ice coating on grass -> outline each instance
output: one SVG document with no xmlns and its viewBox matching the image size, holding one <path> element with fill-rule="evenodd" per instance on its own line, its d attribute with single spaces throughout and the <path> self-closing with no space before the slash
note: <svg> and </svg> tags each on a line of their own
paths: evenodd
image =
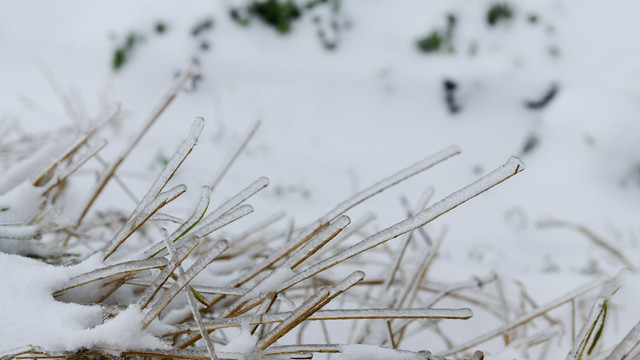
<svg viewBox="0 0 640 360">
<path fill-rule="evenodd" d="M 319 310 L 307 318 L 307 320 L 333 320 L 356 319 L 463 319 L 469 319 L 473 314 L 469 308 L 455 309 L 372 309 L 341 309 Z M 205 326 L 210 329 L 214 329 L 240 326 L 244 324 L 255 325 L 262 323 L 269 323 L 280 322 L 291 316 L 292 312 L 282 312 L 278 313 L 268 313 L 260 315 L 244 315 L 235 317 L 218 319 L 204 322 Z M 169 336 L 178 333 L 185 333 L 198 331 L 192 324 L 176 325 Z M 388 331 L 385 326 L 385 331 Z"/>
<path fill-rule="evenodd" d="M 310 256 L 329 241 L 332 239 L 346 227 L 350 224 L 351 220 L 348 216 L 343 215 L 339 217 L 332 223 L 293 253 L 287 260 L 285 266 L 293 269 Z"/>
<path fill-rule="evenodd" d="M 203 222 L 207 222 L 217 218 L 234 208 L 241 204 L 259 191 L 267 187 L 269 183 L 269 179 L 265 177 L 260 177 L 244 189 L 215 209 L 203 219 Z"/>
<path fill-rule="evenodd" d="M 249 205 L 242 205 L 232 210 L 217 218 L 210 219 L 207 223 L 207 218 L 203 219 L 198 225 L 191 230 L 191 234 L 189 234 L 176 241 L 176 247 L 180 248 L 185 245 L 182 244 L 191 239 L 203 237 L 237 220 L 253 212 L 253 207 Z M 159 242 L 146 251 L 145 251 L 144 255 L 148 257 L 162 256 L 166 256 L 168 252 L 163 242 Z"/>
<path fill-rule="evenodd" d="M 506 163 L 490 173 L 448 196 L 412 217 L 400 222 L 365 239 L 335 255 L 319 262 L 301 271 L 293 278 L 287 282 L 287 288 L 297 283 L 331 267 L 349 258 L 426 224 L 463 203 L 495 186 L 514 175 L 524 170 L 524 164 L 516 156 L 511 156 Z"/>
<path fill-rule="evenodd" d="M 632 273 L 630 269 L 623 269 L 603 287 L 599 296 L 603 298 L 609 298 L 614 295 L 615 292 L 619 289 Z"/>
<path fill-rule="evenodd" d="M 209 355 L 212 359 L 216 359 L 214 347 L 203 323 L 202 318 L 200 313 L 193 293 L 191 289 L 186 291 L 187 299 L 192 312 L 192 314 L 198 325 L 200 332 L 208 351 Z M 167 249 L 169 251 L 171 258 L 171 262 L 178 271 L 178 275 L 183 278 L 185 277 L 185 273 L 181 264 L 181 262 L 184 257 L 178 254 L 168 232 L 163 228 L 162 236 Z M 208 189 L 204 188 L 206 194 Z"/>
<path fill-rule="evenodd" d="M 51 142 L 46 144 L 30 156 L 20 161 L 15 163 L 7 170 L 0 175 L 0 195 L 3 195 L 13 188 L 35 176 L 47 166 L 54 158 L 59 148 L 56 142 Z"/>
<path fill-rule="evenodd" d="M 198 116 L 194 121 L 187 136 L 178 149 L 169 160 L 161 172 L 156 178 L 153 183 L 132 214 L 133 218 L 146 206 L 154 199 L 155 199 L 165 186 L 196 144 L 199 136 L 204 126 L 204 119 Z"/>
<path fill-rule="evenodd" d="M 171 260 L 168 266 L 165 266 L 148 287 L 138 301 L 139 308 L 145 308 L 162 286 L 166 282 L 173 272 L 188 255 L 199 243 L 194 239 L 186 243 L 185 243 L 183 247 L 176 251 L 176 255 Z"/>
<path fill-rule="evenodd" d="M 540 305 L 532 311 L 519 316 L 506 324 L 484 333 L 475 338 L 446 351 L 438 355 L 446 356 L 470 349 L 475 346 L 488 340 L 498 336 L 518 327 L 537 317 L 544 315 L 549 311 L 562 305 L 570 302 L 602 285 L 603 281 L 597 281 L 582 285 L 562 296 L 545 304 Z"/>
<path fill-rule="evenodd" d="M 67 145 L 60 149 L 59 155 L 50 161 L 47 165 L 40 173 L 38 178 L 34 179 L 34 184 L 37 186 L 41 186 L 45 184 L 51 174 L 53 173 L 60 174 L 60 165 L 64 160 L 69 158 L 73 154 L 77 152 L 81 147 L 82 145 L 86 144 L 90 135 L 81 133 L 80 134 L 76 134 L 74 138 L 69 141 Z"/>
<path fill-rule="evenodd" d="M 257 348 L 263 350 L 272 344 L 287 333 L 288 331 L 296 326 L 303 321 L 313 313 L 318 310 L 320 304 L 329 297 L 330 291 L 328 288 L 324 287 L 318 290 L 293 311 L 290 316 L 285 319 L 260 340 L 256 345 Z"/>
<path fill-rule="evenodd" d="M 195 224 L 203 218 L 205 213 L 206 212 L 210 202 L 211 193 L 211 189 L 207 186 L 203 186 L 201 189 L 201 194 L 200 199 L 198 203 L 191 216 L 177 229 L 171 234 L 170 239 L 172 241 L 174 241 L 191 229 Z"/>
<path fill-rule="evenodd" d="M 155 319 L 160 313 L 177 294 L 181 290 L 202 270 L 228 247 L 228 242 L 225 240 L 219 240 L 208 249 L 206 254 L 201 257 L 185 272 L 184 276 L 182 276 L 166 291 L 145 317 L 144 322 L 145 326 Z"/>
<path fill-rule="evenodd" d="M 183 185 L 177 186 L 166 192 L 160 193 L 175 173 L 177 169 L 187 157 L 195 145 L 204 125 L 204 119 L 199 117 L 194 120 L 187 137 L 180 146 L 155 180 L 147 192 L 131 214 L 128 221 L 118 232 L 111 241 L 105 248 L 105 260 L 109 257 L 126 238 L 160 208 L 187 190 Z M 112 165 L 117 167 L 118 163 Z"/>
<path fill-rule="evenodd" d="M 212 221 L 208 222 L 203 222 L 193 229 L 193 236 L 199 237 L 203 237 L 223 227 L 232 222 L 253 212 L 253 207 L 250 205 L 242 205 L 237 207 L 220 217 Z"/>
<path fill-rule="evenodd" d="M 87 142 L 88 147 L 86 149 L 78 150 L 78 153 L 74 157 L 72 163 L 62 168 L 58 167 L 52 179 L 44 185 L 47 185 L 42 194 L 45 194 L 56 186 L 62 183 L 62 181 L 80 168 L 85 163 L 96 155 L 101 150 L 109 143 L 103 139 L 95 142 Z M 81 143 L 87 140 L 85 139 L 81 139 Z"/>
<path fill-rule="evenodd" d="M 339 204 L 322 218 L 326 222 L 330 221 L 359 203 L 396 184 L 408 178 L 432 167 L 439 163 L 444 161 L 455 155 L 459 154 L 461 151 L 458 146 L 450 146 L 388 177 L 358 193 L 349 199 Z"/>
<path fill-rule="evenodd" d="M 173 200 L 177 197 L 186 192 L 186 186 L 182 185 L 177 186 L 160 194 L 144 207 L 135 215 L 131 216 L 128 221 L 124 224 L 105 248 L 105 260 L 138 228 L 150 217 L 161 208 L 169 202 Z"/>
<path fill-rule="evenodd" d="M 592 346 L 597 339 L 592 337 L 597 333 L 596 326 L 604 326 L 607 304 L 609 300 L 617 291 L 621 287 L 623 283 L 631 274 L 631 270 L 624 268 L 616 276 L 607 282 L 605 286 L 601 289 L 600 293 L 593 304 L 588 316 L 576 337 L 579 341 L 575 341 L 573 346 L 566 359 L 580 359 L 588 346 Z"/>
<path fill-rule="evenodd" d="M 167 265 L 168 261 L 162 257 L 157 259 L 151 259 L 131 261 L 123 263 L 112 265 L 91 271 L 92 272 L 85 273 L 72 278 L 61 286 L 56 292 L 67 290 L 87 283 L 100 280 L 115 275 L 161 267 Z"/>
<path fill-rule="evenodd" d="M 640 341 L 640 322 L 638 322 L 629 332 L 625 337 L 614 349 L 605 360 L 615 360 L 622 359 L 629 355 L 633 349 L 637 346 Z M 634 357 L 627 357 L 632 359 Z"/>
</svg>

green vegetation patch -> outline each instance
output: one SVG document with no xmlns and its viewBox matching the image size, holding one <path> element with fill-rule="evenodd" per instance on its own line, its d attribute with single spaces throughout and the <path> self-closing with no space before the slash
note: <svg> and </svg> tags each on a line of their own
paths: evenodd
<svg viewBox="0 0 640 360">
<path fill-rule="evenodd" d="M 487 23 L 491 26 L 495 26 L 501 22 L 507 22 L 513 18 L 514 13 L 510 5 L 506 3 L 496 3 L 491 5 L 487 13 L 486 19 Z"/>
</svg>

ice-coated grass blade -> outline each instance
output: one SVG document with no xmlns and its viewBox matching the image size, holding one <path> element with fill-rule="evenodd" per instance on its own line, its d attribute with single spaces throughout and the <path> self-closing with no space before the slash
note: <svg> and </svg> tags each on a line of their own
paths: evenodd
<svg viewBox="0 0 640 360">
<path fill-rule="evenodd" d="M 455 146 L 450 146 L 433 155 L 430 156 L 386 178 L 361 191 L 338 205 L 321 218 L 320 222 L 328 222 L 332 221 L 337 217 L 360 203 L 394 185 L 434 166 L 460 153 L 459 147 Z"/>
<path fill-rule="evenodd" d="M 317 263 L 303 270 L 287 282 L 285 288 L 292 286 L 312 276 L 365 251 L 424 225 L 465 202 L 473 198 L 524 170 L 524 164 L 516 157 L 512 156 L 505 164 L 469 185 L 453 193 L 412 217 L 398 223 L 371 236 L 333 256 Z"/>
<path fill-rule="evenodd" d="M 455 146 L 450 146 L 388 177 L 383 179 L 352 196 L 339 204 L 302 231 L 296 236 L 301 239 L 307 239 L 336 218 L 350 209 L 379 193 L 419 173 L 428 169 L 460 153 L 459 147 Z"/>
<path fill-rule="evenodd" d="M 43 196 L 44 195 L 48 194 L 51 190 L 65 181 L 68 177 L 74 173 L 83 165 L 90 159 L 92 158 L 101 150 L 107 145 L 107 141 L 103 139 L 94 144 L 90 144 L 88 149 L 82 153 L 81 152 L 77 158 L 78 159 L 74 159 L 73 163 L 68 166 L 64 168 L 64 172 L 56 175 L 54 180 L 48 182 L 52 183 L 46 187 L 42 192 Z"/>
<path fill-rule="evenodd" d="M 208 215 L 206 217 L 204 222 L 210 221 L 219 217 L 226 213 L 235 208 L 254 195 L 258 192 L 263 189 L 269 185 L 269 179 L 265 177 L 260 177 L 252 183 L 247 187 L 238 193 L 230 199 L 226 201 L 219 207 L 214 210 Z"/>
<path fill-rule="evenodd" d="M 446 356 L 453 355 L 472 348 L 473 347 L 529 322 L 534 319 L 541 316 L 554 309 L 560 306 L 568 303 L 602 285 L 604 281 L 597 281 L 592 283 L 583 285 L 568 293 L 563 296 L 544 305 L 535 310 L 520 316 L 506 324 L 479 336 L 474 339 L 457 346 L 442 353 L 441 356 Z"/>
<path fill-rule="evenodd" d="M 253 208 L 249 205 L 242 205 L 231 210 L 220 217 L 210 220 L 212 221 L 204 222 L 208 219 L 201 221 L 200 226 L 191 230 L 191 234 L 181 238 L 181 240 L 176 241 L 176 247 L 182 247 L 183 242 L 193 238 L 201 238 L 245 216 L 253 212 Z M 151 257 L 162 256 L 167 256 L 167 250 L 165 245 L 163 248 L 162 243 L 155 245 L 145 253 L 145 256 Z"/>
<path fill-rule="evenodd" d="M 348 216 L 343 215 L 339 217 L 332 223 L 293 253 L 286 261 L 284 265 L 293 270 L 309 257 L 318 251 L 322 247 L 330 241 L 342 231 L 346 227 L 350 224 L 351 220 Z"/>
<path fill-rule="evenodd" d="M 74 277 L 70 279 L 53 293 L 55 294 L 92 282 L 100 280 L 117 275 L 130 273 L 162 267 L 167 265 L 168 261 L 162 257 L 158 259 L 152 259 L 138 260 L 121 263 L 94 270 Z"/>
<path fill-rule="evenodd" d="M 205 186 L 201 190 L 201 194 L 199 202 L 191 215 L 186 221 L 182 223 L 180 227 L 173 232 L 170 237 L 171 241 L 174 242 L 181 238 L 202 220 L 206 212 L 210 202 L 211 191 L 209 187 Z M 162 247 L 163 242 L 159 242 L 144 254 L 150 257 L 159 255 L 160 250 L 166 250 L 166 247 Z M 147 254 L 151 252 L 151 256 Z M 166 255 L 166 252 L 162 253 Z"/>
<path fill-rule="evenodd" d="M 625 337 L 612 351 L 604 360 L 620 360 L 631 359 L 630 355 L 633 350 L 639 347 L 640 343 L 640 322 L 633 327 Z"/>
<path fill-rule="evenodd" d="M 193 289 L 186 290 L 186 293 L 188 302 L 193 316 L 197 323 L 201 335 L 204 341 L 211 360 L 218 360 L 215 354 L 215 350 L 204 325 L 195 299 L 194 298 Z M 170 238 L 170 235 L 164 230 L 162 235 L 167 248 L 170 253 L 172 261 L 175 264 L 181 278 L 185 278 L 185 273 L 180 263 L 182 260 L 176 250 L 173 243 Z"/>
<path fill-rule="evenodd" d="M 203 186 L 201 189 L 201 194 L 199 202 L 190 217 L 177 229 L 172 233 L 170 238 L 172 242 L 174 242 L 182 237 L 187 233 L 202 220 L 207 210 L 210 203 L 211 189 L 207 186 Z"/>
<path fill-rule="evenodd" d="M 161 272 L 147 288 L 138 301 L 138 307 L 142 310 L 147 306 L 157 293 L 163 286 L 175 270 L 175 269 L 179 267 L 182 262 L 200 243 L 196 239 L 192 239 L 181 248 L 175 252 L 175 256 L 172 256 L 172 259 L 167 266 L 165 266 Z"/>
<path fill-rule="evenodd" d="M 196 236 L 203 236 L 204 233 L 210 233 L 248 214 L 252 211 L 251 207 L 243 206 L 238 206 L 264 188 L 269 185 L 269 179 L 265 177 L 260 177 L 247 187 L 197 222 L 196 226 L 190 229 L 191 234 L 200 234 Z M 159 242 L 144 253 L 148 257 L 152 257 L 160 255 L 166 255 L 166 249 L 164 249 L 163 243 Z"/>
<path fill-rule="evenodd" d="M 110 167 L 106 169 L 93 189 L 76 222 L 75 228 L 79 227 L 83 220 L 98 197 L 102 192 L 106 185 L 116 172 L 116 171 L 126 158 L 137 145 L 151 127 L 173 100 L 189 80 L 197 74 L 192 65 L 175 83 L 169 91 L 161 100 L 158 105 L 154 108 L 142 128 L 131 142 L 123 150 L 116 160 L 112 163 Z"/>
<path fill-rule="evenodd" d="M 249 289 L 241 288 L 217 287 L 196 285 L 189 286 L 199 293 L 204 294 L 209 294 L 216 295 L 218 294 L 234 296 L 242 296 Z M 147 287 L 151 286 L 152 284 L 147 282 L 137 281 L 127 281 L 126 284 L 131 285 Z M 167 289 L 172 285 L 167 285 L 166 283 L 160 286 L 162 287 L 160 288 Z"/>
<path fill-rule="evenodd" d="M 184 276 L 181 276 L 162 296 L 145 316 L 143 320 L 143 328 L 146 328 L 161 312 L 182 289 L 200 272 L 207 266 L 228 247 L 228 242 L 225 240 L 219 240 L 210 247 L 205 255 L 201 257 L 185 272 Z"/>
<path fill-rule="evenodd" d="M 147 192 L 141 200 L 139 205 L 133 212 L 134 216 L 138 214 L 146 204 L 147 204 L 157 197 L 193 149 L 196 144 L 204 126 L 204 119 L 198 116 L 193 122 L 190 131 L 185 139 L 169 160 L 163 169 L 154 181 Z"/>
<path fill-rule="evenodd" d="M 601 291 L 593 305 L 587 319 L 579 332 L 572 348 L 567 357 L 567 359 L 575 360 L 580 359 L 585 355 L 585 351 L 589 356 L 600 337 L 605 318 L 609 300 L 622 285 L 631 272 L 629 269 L 622 269 L 614 278 L 609 281 Z"/>
<path fill-rule="evenodd" d="M 119 116 L 121 110 L 120 105 L 117 105 L 105 118 L 100 124 L 94 126 L 88 131 L 80 137 L 66 149 L 62 153 L 57 159 L 52 162 L 36 177 L 32 183 L 35 186 L 44 186 L 48 181 L 49 175 L 54 173 L 57 167 L 64 162 L 74 156 L 82 146 L 86 145 L 93 136 L 100 130 Z M 88 158 L 83 161 L 74 160 L 75 166 L 76 168 L 82 165 Z M 88 151 L 86 152 L 96 154 L 104 145 L 99 147 L 99 149 L 95 150 L 95 146 L 88 146 L 96 151 Z M 54 187 L 50 185 L 49 188 Z"/>
<path fill-rule="evenodd" d="M 306 243 L 296 251 L 291 254 L 286 260 L 282 267 L 287 269 L 292 270 L 310 256 L 341 232 L 350 222 L 349 216 L 341 216 Z M 230 306 L 221 316 L 225 317 L 234 312 L 241 306 L 255 296 L 264 283 L 269 281 L 276 273 L 272 273 L 255 286 L 242 297 L 236 301 L 234 306 Z M 256 274 L 266 269 L 274 264 L 283 257 L 283 253 L 277 253 L 268 258 L 261 264 L 257 266 L 257 269 L 253 272 Z M 293 251 L 297 244 L 287 249 Z"/>
<path fill-rule="evenodd" d="M 111 241 L 105 246 L 103 261 L 104 261 L 129 237 L 154 214 L 163 207 L 186 191 L 186 186 L 182 185 L 177 186 L 160 194 L 134 216 L 130 217 L 123 227 L 119 230 Z"/>
<path fill-rule="evenodd" d="M 264 350 L 280 338 L 311 315 L 318 304 L 329 297 L 330 291 L 326 288 L 321 288 L 294 311 L 277 326 L 255 345 L 259 350 Z"/>
<path fill-rule="evenodd" d="M 307 318 L 306 321 L 335 320 L 368 319 L 458 319 L 465 320 L 471 318 L 473 314 L 469 308 L 455 309 L 418 308 L 408 309 L 374 309 L 349 309 L 319 310 Z M 244 324 L 255 325 L 280 322 L 290 316 L 292 312 L 283 312 L 279 313 L 271 313 L 260 316 L 256 315 L 246 315 L 204 322 L 205 326 L 209 332 L 219 329 L 231 327 L 239 327 Z M 194 329 L 189 325 L 181 325 L 174 327 L 177 328 L 162 335 L 164 336 L 172 336 L 181 334 L 198 332 L 198 329 Z"/>
<path fill-rule="evenodd" d="M 187 137 L 180 146 L 157 177 L 143 198 L 139 203 L 130 216 L 129 220 L 116 235 L 109 245 L 106 247 L 104 259 L 105 261 L 125 239 L 133 232 L 131 229 L 136 229 L 152 215 L 144 216 L 146 209 L 160 197 L 160 193 L 192 150 L 195 145 L 204 126 L 204 118 L 196 118 L 193 123 Z M 133 227 L 132 223 L 137 223 L 138 225 Z"/>
<path fill-rule="evenodd" d="M 333 286 L 320 289 L 287 317 L 270 332 L 256 344 L 256 348 L 263 350 L 268 347 L 314 313 L 320 309 L 330 301 L 363 279 L 365 275 L 361 271 L 356 271 L 339 283 Z"/>
</svg>

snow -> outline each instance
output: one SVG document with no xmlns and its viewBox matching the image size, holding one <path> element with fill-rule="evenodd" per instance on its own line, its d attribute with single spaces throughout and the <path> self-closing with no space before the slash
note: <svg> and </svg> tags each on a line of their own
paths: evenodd
<svg viewBox="0 0 640 360">
<path fill-rule="evenodd" d="M 56 156 L 52 156 L 58 149 L 59 144 L 53 143 L 49 143 L 40 149 L 35 153 L 29 157 L 13 165 L 0 176 L 0 195 L 5 195 L 8 191 L 21 184 L 28 179 L 34 180 L 39 171 L 43 171 Z"/>
<path fill-rule="evenodd" d="M 103 323 L 103 313 L 100 305 L 83 305 L 58 301 L 52 295 L 56 288 L 67 281 L 74 272 L 73 268 L 54 267 L 38 261 L 15 255 L 0 253 L 0 273 L 13 275 L 4 277 L 0 294 L 0 307 L 3 311 L 3 315 L 0 319 L 0 351 L 4 352 L 25 345 L 39 346 L 50 351 L 71 350 L 94 346 L 115 347 L 121 349 L 154 348 L 166 348 L 166 345 L 153 336 L 153 331 L 166 331 L 166 328 L 158 327 L 147 332 L 141 330 L 142 313 L 133 307 L 123 311 L 114 318 Z"/>
<path fill-rule="evenodd" d="M 239 334 L 231 339 L 228 344 L 218 347 L 217 350 L 222 352 L 239 353 L 249 353 L 254 350 L 258 339 L 256 336 L 251 334 L 251 330 L 249 326 L 244 326 Z"/>
<path fill-rule="evenodd" d="M 428 274 L 439 280 L 461 281 L 495 270 L 502 278 L 521 280 L 540 305 L 558 297 L 592 274 L 614 276 L 623 264 L 578 232 L 568 228 L 542 228 L 539 221 L 549 219 L 582 224 L 623 252 L 638 269 L 640 233 L 640 125 L 640 83 L 640 49 L 637 44 L 639 3 L 630 0 L 598 1 L 513 0 L 515 21 L 488 28 L 483 20 L 488 2 L 464 1 L 342 1 L 344 14 L 352 24 L 333 53 L 322 49 L 309 18 L 296 23 L 292 33 L 282 37 L 256 21 L 245 29 L 229 20 L 224 2 L 194 1 L 171 3 L 114 1 L 95 4 L 66 0 L 53 4 L 30 0 L 0 2 L 0 43 L 4 44 L 0 70 L 0 146 L 26 132 L 39 132 L 74 124 L 36 64 L 44 64 L 69 96 L 76 113 L 98 119 L 112 111 L 115 102 L 122 102 L 122 116 L 104 133 L 111 141 L 100 154 L 112 161 L 174 80 L 174 75 L 194 56 L 200 60 L 203 76 L 194 92 L 180 94 L 118 171 L 136 195 L 146 193 L 158 172 L 152 167 L 157 154 L 172 154 L 196 116 L 206 118 L 198 144 L 174 177 L 172 184 L 186 183 L 185 202 L 197 203 L 199 188 L 210 181 L 244 137 L 244 131 L 260 119 L 262 126 L 213 193 L 210 208 L 218 208 L 197 229 L 227 213 L 225 221 L 242 217 L 255 208 L 257 218 L 284 208 L 300 227 L 326 213 L 329 221 L 344 211 L 335 205 L 382 179 L 442 149 L 460 149 L 462 153 L 345 212 L 353 220 L 364 210 L 377 212 L 377 229 L 403 221 L 405 212 L 398 199 L 405 194 L 413 207 L 424 189 L 432 185 L 439 199 L 478 179 L 513 154 L 521 158 L 527 170 L 437 219 L 426 231 L 449 225 L 449 232 Z M 100 307 L 58 302 L 50 296 L 56 287 L 78 275 L 106 266 L 95 257 L 74 267 L 51 266 L 5 253 L 39 255 L 48 251 L 37 241 L 18 239 L 39 234 L 40 226 L 29 222 L 39 215 L 42 190 L 30 182 L 66 146 L 60 137 L 54 142 L 33 144 L 38 151 L 8 169 L 4 152 L 0 154 L 0 274 L 8 274 L 0 284 L 0 350 L 31 343 L 51 350 L 97 344 L 98 334 L 125 333 L 124 324 L 134 324 L 138 315 L 130 309 L 102 325 Z M 619 310 L 619 322 L 605 332 L 604 344 L 613 345 L 640 319 L 638 276 L 633 273 L 612 299 L 612 314 Z M 413 42 L 443 25 L 449 12 L 456 14 L 455 53 L 421 54 Z M 110 70 L 112 49 L 130 31 L 142 32 L 146 39 L 118 74 Z M 63 200 L 71 204 L 82 203 L 102 166 L 90 160 L 69 184 L 74 191 Z M 119 208 L 131 214 L 131 203 L 118 187 L 109 185 L 93 209 Z M 214 16 L 214 29 L 204 37 L 212 45 L 208 52 L 199 51 L 199 40 L 187 35 L 194 22 L 208 15 Z M 456 81 L 461 112 L 449 114 L 442 90 L 443 79 Z M 559 91 L 546 108 L 531 111 L 523 103 L 540 98 L 555 83 Z M 258 289 L 262 294 L 297 274 L 271 275 Z M 456 340 L 463 342 L 485 325 L 472 318 Z M 150 28 L 159 19 L 169 24 L 167 34 L 157 37 Z M 67 226 L 75 213 L 69 209 L 56 218 L 56 225 Z M 236 197 L 227 197 L 257 177 L 265 175 Z M 539 140 L 531 151 L 524 152 L 524 144 L 532 135 Z M 184 318 L 173 309 L 163 319 Z M 534 12 L 540 19 L 535 25 L 525 19 Z M 175 206 L 189 215 L 191 208 L 179 202 Z M 370 348 L 345 348 L 372 355 Z M 458 204 L 458 200 L 440 204 L 448 209 Z M 253 208 L 238 206 L 250 197 Z M 422 215 L 440 214 L 437 206 Z M 116 337 L 122 346 L 135 345 Z"/>
<path fill-rule="evenodd" d="M 426 358 L 415 353 L 402 352 L 391 349 L 387 349 L 376 346 L 360 344 L 351 344 L 349 345 L 344 345 L 340 347 L 340 353 L 334 357 L 338 359 L 351 360 L 368 360 L 378 358 L 382 358 L 392 360 L 420 360 Z"/>
</svg>

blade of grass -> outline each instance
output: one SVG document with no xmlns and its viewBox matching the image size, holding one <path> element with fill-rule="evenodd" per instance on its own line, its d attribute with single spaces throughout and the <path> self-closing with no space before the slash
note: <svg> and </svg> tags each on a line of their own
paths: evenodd
<svg viewBox="0 0 640 360">
<path fill-rule="evenodd" d="M 198 309 L 197 303 L 195 302 L 194 295 L 191 288 L 190 290 L 186 291 L 187 299 L 193 316 L 197 323 L 201 335 L 204 341 L 211 360 L 217 360 L 214 347 L 204 325 Z M 185 278 L 185 272 L 180 264 L 182 260 L 176 250 L 168 232 L 165 230 L 162 235 L 168 250 L 169 250 L 172 262 L 176 264 L 176 267 L 181 278 Z"/>
<path fill-rule="evenodd" d="M 143 328 L 146 328 L 161 312 L 182 289 L 200 272 L 207 266 L 228 247 L 228 242 L 225 240 L 219 240 L 210 247 L 205 256 L 200 257 L 185 273 L 185 275 L 180 277 L 162 296 L 149 311 L 145 316 L 143 320 Z"/>
<path fill-rule="evenodd" d="M 161 272 L 148 287 L 138 301 L 138 307 L 142 310 L 148 305 L 157 293 L 163 286 L 175 270 L 200 243 L 200 242 L 194 239 L 175 252 L 175 256 L 172 256 L 172 259 L 167 266 L 165 266 Z"/>
<path fill-rule="evenodd" d="M 336 265 L 354 256 L 426 224 L 463 203 L 473 198 L 522 171 L 525 167 L 518 158 L 511 156 L 507 163 L 469 185 L 453 193 L 412 217 L 398 223 L 371 236 L 333 256 L 308 267 L 300 272 L 286 283 L 283 289 L 290 287 L 304 280 Z"/>
<path fill-rule="evenodd" d="M 123 150 L 111 166 L 107 168 L 92 191 L 77 220 L 74 229 L 78 228 L 98 197 L 102 192 L 106 185 L 116 172 L 119 167 L 155 122 L 183 88 L 188 81 L 197 74 L 192 65 L 176 82 L 168 93 L 162 98 L 160 102 L 152 111 L 142 128 L 131 142 Z"/>
<path fill-rule="evenodd" d="M 167 259 L 146 259 L 144 260 L 138 260 L 121 263 L 104 267 L 76 276 L 70 279 L 54 291 L 54 295 L 85 284 L 100 280 L 117 275 L 162 267 L 167 265 Z"/>
<path fill-rule="evenodd" d="M 167 204 L 186 192 L 186 186 L 182 185 L 177 186 L 160 194 L 143 208 L 134 216 L 130 217 L 128 221 L 121 228 L 107 245 L 103 251 L 104 252 L 103 261 L 104 261 L 114 253 L 123 242 L 127 239 L 155 213 Z"/>
<path fill-rule="evenodd" d="M 581 359 L 586 351 L 590 354 L 600 337 L 606 314 L 607 305 L 609 300 L 621 286 L 624 281 L 632 272 L 628 269 L 623 269 L 612 279 L 608 283 L 601 291 L 593 305 L 587 319 L 579 332 L 577 337 L 571 350 L 567 356 L 567 359 Z"/>
<path fill-rule="evenodd" d="M 628 359 L 631 352 L 640 345 L 640 322 L 638 322 L 629 332 L 625 337 L 611 352 L 604 360 L 621 360 Z"/>
<path fill-rule="evenodd" d="M 557 299 L 550 302 L 533 311 L 518 317 L 512 321 L 506 324 L 477 337 L 443 353 L 439 356 L 448 356 L 456 354 L 469 349 L 511 330 L 531 321 L 536 318 L 541 316 L 554 309 L 569 302 L 574 299 L 584 295 L 602 285 L 605 281 L 597 281 L 583 285 Z"/>
</svg>

